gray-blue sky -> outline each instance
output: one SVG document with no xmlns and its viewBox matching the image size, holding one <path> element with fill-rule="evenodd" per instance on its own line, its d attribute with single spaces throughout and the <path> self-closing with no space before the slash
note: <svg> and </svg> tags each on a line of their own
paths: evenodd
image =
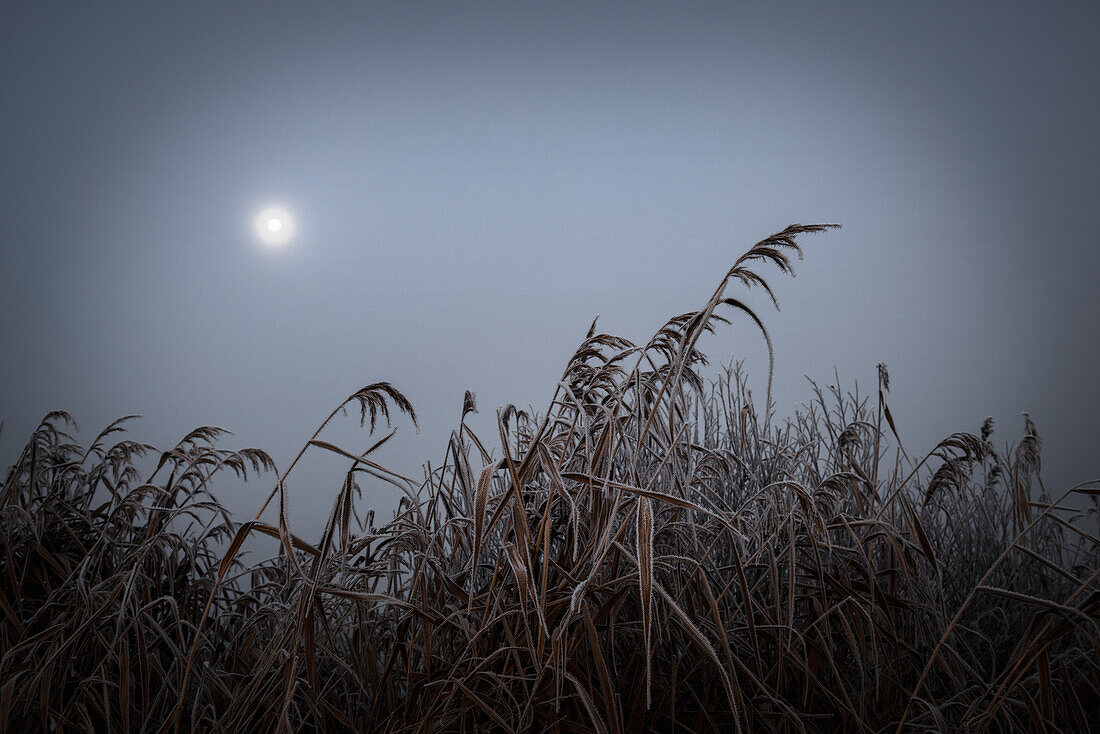
<svg viewBox="0 0 1100 734">
<path fill-rule="evenodd" d="M 143 413 L 136 437 L 167 446 L 196 424 L 218 424 L 237 432 L 227 445 L 260 445 L 284 465 L 334 403 L 365 383 L 388 379 L 410 396 L 424 420 L 420 437 L 405 429 L 386 458 L 413 475 L 423 460 L 438 458 L 467 388 L 477 391 L 484 411 L 508 401 L 540 407 L 595 313 L 604 329 L 643 340 L 670 315 L 696 307 L 742 248 L 793 221 L 838 221 L 845 229 L 810 239 L 796 281 L 775 281 L 783 312 L 766 315 L 777 349 L 777 395 L 782 412 L 809 395 L 803 375 L 873 384 L 874 364 L 884 360 L 893 374 L 893 411 L 910 449 L 929 449 L 935 439 L 995 416 L 1001 439 L 1021 432 L 1020 411 L 1030 411 L 1045 438 L 1047 477 L 1061 484 L 1097 475 L 1097 243 L 1091 216 L 1100 209 L 1099 14 L 1094 3 L 438 4 L 200 3 L 69 6 L 25 2 L 0 9 L 0 263 L 0 458 L 6 464 L 44 412 L 66 407 L 80 420 L 84 439 L 118 414 Z M 296 212 L 299 234 L 284 251 L 264 250 L 248 230 L 254 212 L 274 200 Z M 760 338 L 742 324 L 705 344 L 717 360 L 743 355 L 759 384 L 765 363 Z M 331 492 L 304 482 L 295 495 L 304 518 L 315 521 Z M 266 487 L 253 485 L 227 500 L 242 512 L 257 505 Z"/>
</svg>

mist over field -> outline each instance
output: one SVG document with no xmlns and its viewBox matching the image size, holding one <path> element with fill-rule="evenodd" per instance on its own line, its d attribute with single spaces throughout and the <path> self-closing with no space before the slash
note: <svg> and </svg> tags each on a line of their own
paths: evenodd
<svg viewBox="0 0 1100 734">
<path fill-rule="evenodd" d="M 233 3 L 167 5 L 10 3 L 0 10 L 0 416 L 0 730 L 191 731 L 739 730 L 754 731 L 1082 731 L 1097 725 L 1099 428 L 1097 247 L 1100 12 L 1090 3 L 829 4 Z"/>
<path fill-rule="evenodd" d="M 1090 477 L 1098 434 L 1094 380 L 1097 248 L 1091 222 L 1097 203 L 1096 11 L 1088 4 L 946 4 L 891 8 L 854 4 L 683 5 L 479 4 L 461 6 L 339 4 L 277 9 L 258 4 L 75 8 L 26 3 L 7 5 L 1 27 L 0 196 L 3 200 L 0 320 L 0 455 L 7 464 L 46 411 L 65 407 L 89 435 L 122 414 L 141 413 L 140 436 L 158 445 L 173 443 L 196 425 L 221 425 L 287 464 L 332 403 L 363 384 L 390 379 L 419 406 L 423 432 L 405 431 L 388 451 L 411 473 L 445 441 L 465 390 L 476 390 L 485 406 L 542 404 L 595 314 L 606 329 L 642 340 L 669 314 L 693 308 L 698 294 L 746 244 L 793 221 L 841 222 L 843 234 L 812 246 L 797 281 L 776 284 L 783 311 L 770 321 L 776 345 L 776 400 L 786 411 L 809 396 L 805 379 L 872 382 L 878 361 L 891 367 L 902 438 L 925 451 L 945 432 L 976 429 L 987 415 L 1017 438 L 1027 410 L 1047 438 L 1046 473 L 1060 485 Z M 299 221 L 296 240 L 275 253 L 258 244 L 250 228 L 255 211 L 272 201 L 291 208 Z M 756 380 L 764 363 L 759 339 L 742 327 L 709 346 L 715 360 L 745 357 Z M 306 501 L 301 520 L 318 526 L 324 516 Z M 226 499 L 245 512 L 257 496 Z"/>
</svg>

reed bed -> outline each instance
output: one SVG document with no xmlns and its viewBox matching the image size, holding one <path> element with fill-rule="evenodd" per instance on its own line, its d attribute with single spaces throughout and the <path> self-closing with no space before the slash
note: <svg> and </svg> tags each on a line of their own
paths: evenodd
<svg viewBox="0 0 1100 734">
<path fill-rule="evenodd" d="M 313 540 L 296 536 L 284 512 L 296 460 L 280 475 L 263 451 L 220 449 L 218 428 L 199 428 L 166 453 L 120 437 L 127 418 L 111 425 L 85 449 L 70 438 L 71 417 L 51 412 L 34 432 L 0 487 L 0 731 L 238 732 L 717 731 L 729 732 L 1088 731 L 1100 723 L 1100 540 L 1095 533 L 1100 485 L 1090 482 L 1052 495 L 1041 485 L 1039 433 L 1028 419 L 1022 441 L 997 450 L 989 421 L 975 434 L 953 433 L 925 456 L 908 456 L 896 438 L 885 366 L 871 395 L 814 385 L 811 399 L 786 420 L 773 415 L 769 394 L 756 405 L 739 365 L 731 363 L 706 380 L 698 339 L 736 315 L 766 331 L 762 319 L 732 291 L 768 287 L 761 269 L 790 273 L 800 237 L 829 227 L 792 225 L 739 257 L 700 309 L 672 318 L 644 345 L 591 329 L 566 367 L 546 412 L 498 409 L 494 436 L 478 436 L 466 421 L 478 408 L 470 392 L 441 459 L 415 481 L 373 461 L 372 453 L 391 438 L 390 420 L 416 420 L 412 405 L 387 382 L 365 386 L 334 411 L 301 450 L 326 453 L 348 467 L 323 533 Z M 210 492 L 217 475 L 270 476 L 277 521 L 234 522 Z M 322 431 L 335 415 L 357 409 L 373 444 L 362 453 L 326 442 Z M 376 525 L 373 511 L 361 512 L 360 484 L 385 481 L 403 492 L 392 520 Z M 257 534 L 278 539 L 278 554 L 246 564 L 241 545 Z"/>
</svg>

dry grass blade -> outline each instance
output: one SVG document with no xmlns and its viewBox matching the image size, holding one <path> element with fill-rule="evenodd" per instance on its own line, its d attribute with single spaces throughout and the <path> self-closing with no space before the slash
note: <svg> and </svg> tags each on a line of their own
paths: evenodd
<svg viewBox="0 0 1100 734">
<path fill-rule="evenodd" d="M 654 525 L 653 510 L 649 499 L 645 497 L 638 497 L 636 511 L 636 525 L 638 556 L 639 589 L 643 629 L 643 639 L 646 674 L 646 705 L 647 709 L 652 705 L 651 694 L 652 683 L 651 668 L 652 598 L 653 576 L 653 543 Z"/>
</svg>

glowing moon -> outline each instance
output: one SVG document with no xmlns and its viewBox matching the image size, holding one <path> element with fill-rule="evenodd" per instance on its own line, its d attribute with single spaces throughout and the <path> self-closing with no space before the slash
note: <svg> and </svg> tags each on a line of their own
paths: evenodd
<svg viewBox="0 0 1100 734">
<path fill-rule="evenodd" d="M 286 210 L 276 207 L 268 207 L 261 211 L 256 217 L 254 225 L 256 235 L 261 242 L 270 245 L 282 245 L 290 240 L 294 232 L 293 220 Z"/>
</svg>

